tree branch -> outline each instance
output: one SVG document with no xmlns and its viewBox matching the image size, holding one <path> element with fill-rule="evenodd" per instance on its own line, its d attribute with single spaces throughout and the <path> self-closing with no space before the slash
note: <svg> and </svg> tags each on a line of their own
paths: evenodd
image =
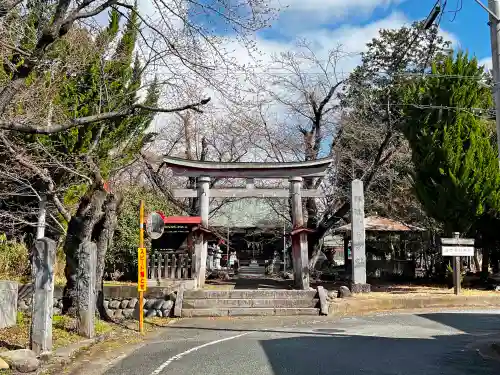
<svg viewBox="0 0 500 375">
<path fill-rule="evenodd" d="M 136 104 L 126 109 L 78 118 L 69 121 L 65 123 L 46 126 L 29 123 L 4 120 L 0 120 L 0 129 L 11 131 L 16 131 L 24 133 L 37 134 L 51 134 L 70 129 L 74 127 L 86 125 L 97 122 L 126 116 L 134 114 L 137 109 L 159 113 L 170 113 L 188 110 L 194 110 L 198 112 L 202 112 L 198 107 L 206 104 L 210 101 L 209 97 L 198 102 L 179 107 L 169 108 L 161 108 L 151 107 L 140 104 Z"/>
<path fill-rule="evenodd" d="M 47 172 L 35 165 L 35 163 L 30 160 L 23 157 L 19 151 L 15 150 L 11 143 L 7 139 L 3 133 L 4 132 L 0 132 L 0 139 L 3 143 L 5 147 L 10 153 L 14 159 L 15 159 L 23 166 L 28 169 L 32 171 L 47 184 L 47 194 L 52 200 L 56 206 L 59 211 L 68 222 L 71 218 L 71 214 L 68 212 L 55 193 L 55 186 L 54 182 Z"/>
<path fill-rule="evenodd" d="M 25 0 L 2 0 L 2 2 L 0 4 L 0 18 L 4 17 L 7 13 L 15 7 L 23 2 Z"/>
</svg>

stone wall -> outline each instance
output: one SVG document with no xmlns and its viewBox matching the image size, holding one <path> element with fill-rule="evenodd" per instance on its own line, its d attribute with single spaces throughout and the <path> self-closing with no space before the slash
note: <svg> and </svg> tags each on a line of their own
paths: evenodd
<svg viewBox="0 0 500 375">
<path fill-rule="evenodd" d="M 139 315 L 138 294 L 136 286 L 104 286 L 104 293 L 105 298 L 104 305 L 109 316 L 118 319 L 129 319 L 133 318 L 137 319 Z M 148 287 L 147 291 L 144 295 L 144 313 L 146 317 L 165 317 L 172 316 L 176 298 L 176 293 L 177 285 L 168 287 Z M 18 311 L 29 313 L 31 309 L 32 299 L 32 288 L 31 284 L 19 285 L 18 298 Z M 62 304 L 63 288 L 56 286 L 54 292 L 54 315 L 61 314 Z"/>
<path fill-rule="evenodd" d="M 17 282 L 8 281 L 0 280 L 0 328 L 3 328 L 13 326 L 16 324 L 17 309 L 18 287 Z"/>
</svg>

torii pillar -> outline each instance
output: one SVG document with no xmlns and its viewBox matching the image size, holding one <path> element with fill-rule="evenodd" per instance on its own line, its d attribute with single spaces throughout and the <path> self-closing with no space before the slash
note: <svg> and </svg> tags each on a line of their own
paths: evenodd
<svg viewBox="0 0 500 375">
<path fill-rule="evenodd" d="M 294 177 L 290 179 L 290 191 L 292 211 L 292 218 L 293 230 L 291 234 L 292 238 L 292 254 L 294 273 L 294 282 L 296 287 L 300 289 L 307 290 L 309 289 L 309 272 L 307 231 L 303 227 L 304 223 L 303 218 L 303 212 L 301 195 L 302 177 Z"/>
<path fill-rule="evenodd" d="M 198 288 L 202 288 L 205 284 L 206 272 L 207 254 L 208 249 L 206 235 L 205 237 L 202 230 L 196 232 L 195 242 L 196 282 Z M 209 191 L 210 177 L 204 176 L 199 176 L 198 181 L 199 212 L 201 219 L 201 226 L 204 228 L 208 228 L 209 211 Z"/>
</svg>

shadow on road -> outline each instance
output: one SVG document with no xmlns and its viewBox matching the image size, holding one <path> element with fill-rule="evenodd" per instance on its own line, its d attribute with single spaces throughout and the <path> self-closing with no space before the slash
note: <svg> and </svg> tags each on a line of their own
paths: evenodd
<svg viewBox="0 0 500 375">
<path fill-rule="evenodd" d="M 210 331 L 215 331 L 236 332 L 234 333 L 243 332 L 259 332 L 274 333 L 293 334 L 297 334 L 298 331 L 289 330 L 285 329 L 266 329 L 252 328 L 218 327 L 202 327 L 178 325 L 172 325 L 167 327 L 169 331 L 177 329 L 179 330 Z M 300 332 L 301 334 L 308 335 L 320 335 L 331 336 L 339 333 L 344 332 L 344 330 L 338 329 L 319 329 L 312 332 Z"/>
<path fill-rule="evenodd" d="M 478 339 L 472 335 L 500 327 L 500 315 L 488 314 L 446 314 L 420 314 L 421 317 L 467 332 L 466 334 L 435 336 L 428 338 L 397 338 L 351 335 L 338 335 L 308 336 L 260 340 L 260 344 L 266 355 L 274 375 L 286 375 L 367 374 L 387 375 L 391 374 L 414 375 L 489 375 L 500 373 L 500 362 L 492 360 L 485 360 L 473 349 L 466 347 Z"/>
<path fill-rule="evenodd" d="M 423 314 L 417 314 L 417 316 L 448 326 L 472 335 L 495 334 L 495 333 L 500 335 L 500 314 L 464 313 L 427 313 Z"/>
</svg>

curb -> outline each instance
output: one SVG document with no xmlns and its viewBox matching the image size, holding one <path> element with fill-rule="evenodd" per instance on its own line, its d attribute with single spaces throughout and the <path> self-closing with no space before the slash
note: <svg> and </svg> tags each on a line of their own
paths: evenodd
<svg viewBox="0 0 500 375">
<path fill-rule="evenodd" d="M 453 295 L 445 296 L 419 296 L 408 298 L 395 297 L 393 298 L 348 298 L 330 301 L 329 312 L 329 316 L 340 316 L 371 313 L 380 311 L 403 310 L 442 308 L 480 307 L 500 308 L 500 294 L 497 296 L 457 296 Z"/>
<path fill-rule="evenodd" d="M 90 339 L 85 339 L 61 348 L 56 349 L 44 363 L 41 367 L 51 373 L 62 368 L 70 363 L 97 344 L 106 341 L 111 335 L 107 333 Z M 127 345 L 124 349 L 129 352 L 133 352 L 146 344 L 148 340 L 162 332 L 155 331 L 143 336 L 144 341 L 137 343 Z M 116 363 L 124 356 L 118 356 L 110 362 Z M 167 326 L 177 322 L 180 319 L 172 319 L 167 324 Z M 102 372 L 104 372 L 104 368 Z"/>
<path fill-rule="evenodd" d="M 105 334 L 89 339 L 84 339 L 80 341 L 76 342 L 64 347 L 59 348 L 50 353 L 45 354 L 45 358 L 43 360 L 39 370 L 54 371 L 59 369 L 67 365 L 76 357 L 93 346 L 98 343 L 106 340 L 108 336 Z"/>
</svg>

